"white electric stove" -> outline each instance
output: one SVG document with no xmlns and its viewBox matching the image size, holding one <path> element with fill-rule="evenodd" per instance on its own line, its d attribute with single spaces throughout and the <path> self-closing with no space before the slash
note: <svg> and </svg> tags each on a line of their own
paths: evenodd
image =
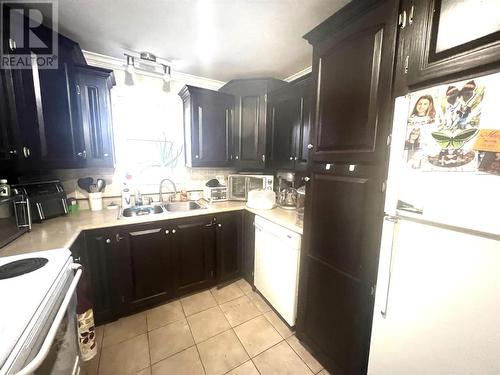
<svg viewBox="0 0 500 375">
<path fill-rule="evenodd" d="M 50 251 L 37 252 L 8 257 L 0 257 L 0 375 L 16 374 L 21 375 L 33 373 L 70 375 L 79 373 L 79 361 L 76 326 L 76 297 L 75 290 L 82 272 L 74 262 L 68 249 L 55 249 Z"/>
</svg>

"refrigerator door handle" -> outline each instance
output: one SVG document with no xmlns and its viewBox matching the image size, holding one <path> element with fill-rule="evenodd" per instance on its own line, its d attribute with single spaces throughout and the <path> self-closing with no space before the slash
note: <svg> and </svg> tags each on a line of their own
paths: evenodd
<svg viewBox="0 0 500 375">
<path fill-rule="evenodd" d="M 388 275 L 387 285 L 385 295 L 385 300 L 383 304 L 383 308 L 380 312 L 383 317 L 386 318 L 388 310 L 389 298 L 391 282 L 392 270 L 392 266 L 398 230 L 398 224 L 400 219 L 398 216 L 386 215 L 383 219 L 389 222 L 394 223 L 391 243 L 389 260 Z"/>
<path fill-rule="evenodd" d="M 385 215 L 384 218 L 384 220 L 394 223 L 397 223 L 399 220 L 400 219 L 399 216 Z"/>
</svg>

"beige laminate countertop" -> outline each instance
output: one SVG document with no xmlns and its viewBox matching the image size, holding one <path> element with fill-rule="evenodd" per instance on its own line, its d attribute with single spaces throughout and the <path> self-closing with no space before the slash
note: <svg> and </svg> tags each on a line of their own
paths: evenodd
<svg viewBox="0 0 500 375">
<path fill-rule="evenodd" d="M 264 218 L 302 235 L 302 226 L 297 225 L 296 210 L 287 210 L 280 208 L 275 208 L 271 210 L 260 210 L 247 208 L 244 202 L 221 202 L 210 205 L 205 209 L 183 212 L 178 212 L 138 217 L 117 219 L 118 210 L 108 210 L 96 211 L 82 210 L 77 213 L 48 220 L 40 224 L 33 224 L 32 231 L 21 236 L 0 250 L 0 257 L 53 249 L 70 247 L 81 231 L 140 223 L 159 221 L 194 216 L 241 210 L 245 209 Z"/>
</svg>

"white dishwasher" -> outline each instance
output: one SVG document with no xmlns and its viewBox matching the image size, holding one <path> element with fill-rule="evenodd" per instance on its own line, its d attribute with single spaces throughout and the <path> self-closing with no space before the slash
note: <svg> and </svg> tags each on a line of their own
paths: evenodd
<svg viewBox="0 0 500 375">
<path fill-rule="evenodd" d="M 301 235 L 260 217 L 256 215 L 255 220 L 255 255 L 254 284 L 257 289 L 271 304 L 290 326 L 295 326 L 297 310 L 298 283 Z"/>
</svg>

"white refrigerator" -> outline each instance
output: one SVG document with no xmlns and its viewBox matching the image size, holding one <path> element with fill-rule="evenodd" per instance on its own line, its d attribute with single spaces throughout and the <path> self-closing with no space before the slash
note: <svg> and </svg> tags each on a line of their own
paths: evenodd
<svg viewBox="0 0 500 375">
<path fill-rule="evenodd" d="M 479 374 L 484 375 L 500 374 L 500 74 L 496 74 L 430 88 L 396 99 L 385 207 L 385 217 L 381 244 L 368 369 L 368 374 L 377 375 Z"/>
</svg>

